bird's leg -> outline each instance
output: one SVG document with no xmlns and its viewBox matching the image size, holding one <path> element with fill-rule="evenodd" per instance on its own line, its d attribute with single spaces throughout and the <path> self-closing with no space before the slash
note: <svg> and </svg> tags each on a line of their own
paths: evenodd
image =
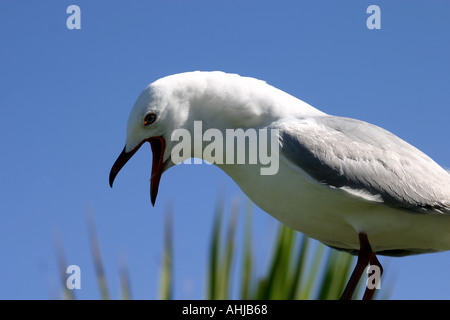
<svg viewBox="0 0 450 320">
<path fill-rule="evenodd" d="M 351 299 L 361 277 L 364 271 L 368 264 L 375 265 L 379 267 L 382 273 L 382 267 L 371 247 L 366 233 L 362 232 L 358 234 L 359 238 L 360 246 L 357 263 L 347 284 L 341 297 L 341 300 L 349 300 Z M 367 288 L 363 296 L 363 300 L 370 300 L 374 294 L 375 288 L 371 289 Z"/>
<path fill-rule="evenodd" d="M 370 265 L 378 267 L 380 272 L 379 276 L 380 278 L 383 272 L 383 269 L 381 265 L 374 252 L 372 250 L 372 254 L 370 256 L 369 261 Z M 373 296 L 376 289 L 376 285 L 372 287 L 367 286 L 363 296 L 363 300 L 371 300 Z"/>
</svg>

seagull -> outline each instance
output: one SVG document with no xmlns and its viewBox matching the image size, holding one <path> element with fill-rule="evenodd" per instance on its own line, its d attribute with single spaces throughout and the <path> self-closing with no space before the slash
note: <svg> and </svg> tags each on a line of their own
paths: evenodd
<svg viewBox="0 0 450 320">
<path fill-rule="evenodd" d="M 254 130 L 261 139 L 263 130 L 270 131 L 276 142 L 276 148 L 272 148 L 279 162 L 276 174 L 261 174 L 262 163 L 216 161 L 216 165 L 234 180 L 244 193 L 260 208 L 287 226 L 321 242 L 330 247 L 357 255 L 357 263 L 340 299 L 352 299 L 355 289 L 367 266 L 378 267 L 379 277 L 384 271 L 376 255 L 401 256 L 450 250 L 450 173 L 418 149 L 386 130 L 370 123 L 350 118 L 329 115 L 285 92 L 257 79 L 216 71 L 208 72 L 196 71 L 176 74 L 159 79 L 147 86 L 138 97 L 129 115 L 125 147 L 113 165 L 108 179 L 111 187 L 119 171 L 146 141 L 150 143 L 153 157 L 150 184 L 150 199 L 154 207 L 162 174 L 181 160 L 173 161 L 173 152 L 180 142 L 172 134 L 180 130 L 195 135 L 195 123 L 201 121 L 202 129 L 225 134 L 230 129 Z M 208 141 L 196 139 L 190 142 L 191 149 L 205 148 Z M 377 288 L 367 286 L 362 299 L 371 299 Z M 183 160 L 193 157 L 191 152 L 185 152 Z M 223 155 L 232 151 L 224 147 Z"/>
</svg>

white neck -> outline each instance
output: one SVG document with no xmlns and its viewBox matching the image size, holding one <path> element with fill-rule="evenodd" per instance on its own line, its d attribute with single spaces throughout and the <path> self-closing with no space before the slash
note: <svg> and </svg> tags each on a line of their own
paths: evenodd
<svg viewBox="0 0 450 320">
<path fill-rule="evenodd" d="M 168 83 L 173 90 L 171 94 L 184 103 L 189 110 L 186 113 L 185 124 L 188 130 L 191 129 L 194 121 L 202 121 L 204 129 L 213 128 L 236 128 L 263 127 L 282 118 L 290 117 L 303 118 L 325 115 L 325 113 L 294 97 L 260 80 L 221 72 L 191 72 L 174 75 L 155 82 Z"/>
</svg>

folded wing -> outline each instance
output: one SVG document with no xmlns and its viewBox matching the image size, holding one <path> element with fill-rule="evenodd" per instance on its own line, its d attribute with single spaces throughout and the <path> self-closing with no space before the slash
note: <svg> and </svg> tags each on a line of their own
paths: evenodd
<svg viewBox="0 0 450 320">
<path fill-rule="evenodd" d="M 339 188 L 367 200 L 383 202 L 391 206 L 403 208 L 420 213 L 439 213 L 450 214 L 450 174 L 422 152 L 393 134 L 377 126 L 361 121 L 348 118 L 329 116 L 322 116 L 311 119 L 286 121 L 279 125 L 280 135 L 280 156 L 289 163 L 300 168 L 316 181 L 328 187 Z"/>
</svg>

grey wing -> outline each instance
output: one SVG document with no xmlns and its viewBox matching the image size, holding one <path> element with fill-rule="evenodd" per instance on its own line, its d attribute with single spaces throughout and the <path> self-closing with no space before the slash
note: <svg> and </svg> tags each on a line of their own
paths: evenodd
<svg viewBox="0 0 450 320">
<path fill-rule="evenodd" d="M 373 201 L 381 201 L 389 205 L 403 208 L 417 212 L 433 212 L 450 214 L 450 174 L 422 152 L 391 133 L 379 127 L 365 122 L 352 119 L 332 116 L 322 116 L 313 119 L 286 122 L 279 126 L 280 134 L 280 155 L 293 165 L 297 166 L 318 182 L 331 187 L 340 188 L 351 193 Z"/>
</svg>

